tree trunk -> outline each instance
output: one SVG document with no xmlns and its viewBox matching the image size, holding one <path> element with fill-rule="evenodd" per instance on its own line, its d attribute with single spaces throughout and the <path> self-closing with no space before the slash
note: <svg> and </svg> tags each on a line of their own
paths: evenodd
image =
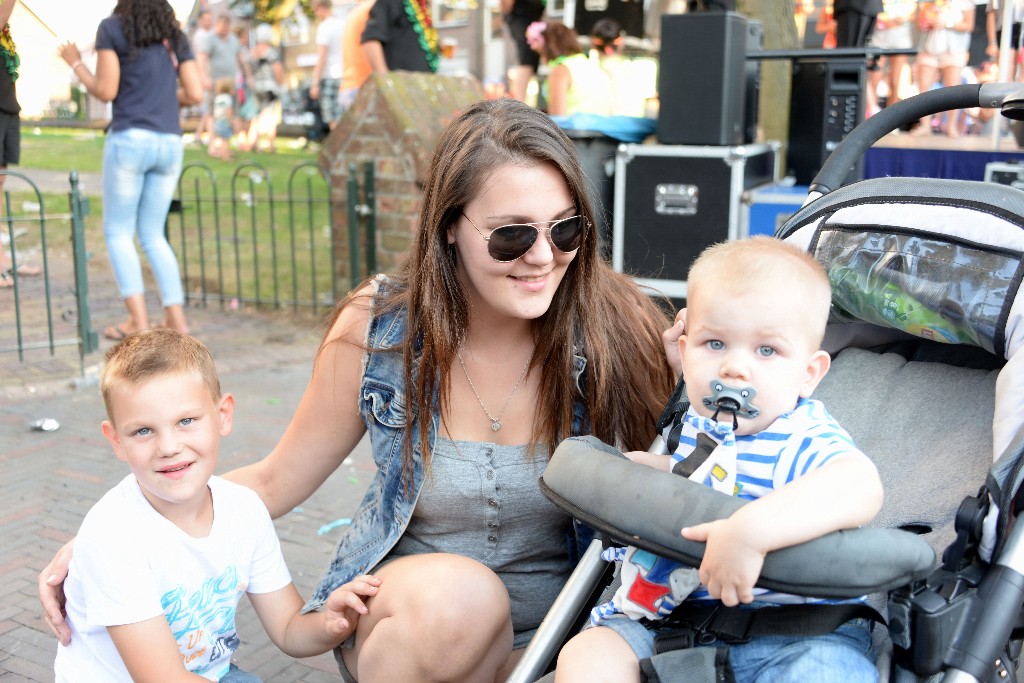
<svg viewBox="0 0 1024 683">
<path fill-rule="evenodd" d="M 791 60 L 762 60 L 759 106 L 759 138 L 782 141 L 784 148 L 788 140 L 788 131 L 791 75 Z M 794 17 L 794 4 L 792 0 L 737 0 L 737 10 L 749 19 L 762 22 L 765 50 L 794 49 L 800 47 Z"/>
</svg>

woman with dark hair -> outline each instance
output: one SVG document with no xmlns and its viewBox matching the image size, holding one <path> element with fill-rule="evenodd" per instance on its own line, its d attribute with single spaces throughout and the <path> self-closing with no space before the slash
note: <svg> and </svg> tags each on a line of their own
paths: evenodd
<svg viewBox="0 0 1024 683">
<path fill-rule="evenodd" d="M 547 79 L 542 92 L 547 102 L 547 112 L 552 115 L 568 115 L 577 113 L 608 115 L 612 113 L 612 94 L 609 76 L 584 53 L 575 30 L 557 21 L 532 23 L 527 32 L 527 38 L 531 45 L 548 67 Z"/>
<path fill-rule="evenodd" d="M 103 166 L 103 222 L 108 253 L 129 318 L 127 322 L 106 327 L 105 337 L 116 340 L 150 326 L 145 300 L 141 265 L 134 241 L 136 234 L 159 286 L 164 312 L 163 325 L 184 333 L 189 331 L 183 308 L 184 296 L 177 259 L 163 232 L 167 215 L 181 169 L 183 156 L 179 107 L 198 103 L 202 96 L 201 80 L 190 46 L 167 0 L 118 0 L 111 16 L 102 20 L 97 31 L 95 75 L 82 61 L 78 48 L 71 41 L 60 46 L 59 53 L 91 95 L 105 102 L 113 102 L 112 117 L 104 147 Z"/>
<path fill-rule="evenodd" d="M 378 471 L 307 608 L 318 609 L 333 588 L 366 571 L 381 579 L 379 594 L 369 600 L 353 636 L 335 652 L 344 681 L 497 681 L 505 678 L 571 572 L 581 542 L 571 519 L 542 496 L 537 483 L 555 446 L 567 436 L 591 433 L 622 447 L 646 448 L 675 376 L 665 352 L 679 335 L 663 311 L 625 275 L 616 274 L 600 256 L 585 180 L 572 143 L 549 117 L 517 100 L 503 99 L 475 103 L 446 128 L 436 149 L 424 192 L 420 222 L 407 259 L 394 276 L 377 276 L 354 291 L 339 306 L 318 353 L 310 383 L 283 438 L 267 458 L 225 475 L 256 490 L 275 518 L 296 507 L 324 483 L 368 433 Z M 66 574 L 65 551 L 41 575 L 40 592 L 52 630 L 64 639 L 68 636 L 51 586 Z"/>
</svg>

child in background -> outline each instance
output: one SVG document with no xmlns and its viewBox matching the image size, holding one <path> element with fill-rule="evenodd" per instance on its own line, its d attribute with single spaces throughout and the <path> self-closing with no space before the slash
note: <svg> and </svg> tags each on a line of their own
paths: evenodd
<svg viewBox="0 0 1024 683">
<path fill-rule="evenodd" d="M 208 147 L 208 155 L 226 161 L 231 161 L 233 157 L 230 148 L 230 141 L 234 134 L 233 122 L 234 114 L 234 100 L 233 95 L 234 83 L 231 78 L 218 79 L 215 85 L 215 94 L 213 102 L 213 128 Z"/>
<path fill-rule="evenodd" d="M 230 658 L 240 642 L 235 627 L 236 605 L 243 592 L 276 646 L 294 657 L 310 656 L 331 650 L 353 633 L 359 616 L 367 611 L 362 598 L 374 596 L 381 581 L 365 574 L 333 591 L 323 611 L 299 614 L 304 603 L 290 578 L 269 513 L 254 491 L 212 475 L 217 462 L 220 438 L 231 432 L 235 398 L 222 394 L 212 358 L 202 342 L 168 329 L 155 329 L 131 335 L 108 351 L 100 382 L 108 417 L 101 427 L 119 459 L 126 461 L 132 472 L 95 505 L 82 523 L 65 587 L 72 638 L 68 646 L 59 648 L 55 663 L 56 681 L 145 681 L 210 680 L 225 683 L 254 683 L 261 679 L 236 669 Z"/>
<path fill-rule="evenodd" d="M 808 253 L 774 238 L 759 237 L 712 246 L 690 268 L 685 334 L 678 341 L 689 406 L 680 428 L 671 424 L 663 435 L 673 454 L 626 453 L 633 461 L 681 474 L 723 492 L 752 501 L 727 518 L 681 530 L 684 537 L 707 545 L 699 573 L 631 548 L 604 551 L 621 562 L 622 587 L 609 602 L 594 608 L 591 627 L 571 639 L 559 656 L 555 681 L 640 681 L 639 661 L 653 656 L 656 621 L 686 599 L 702 605 L 770 609 L 781 604 L 816 600 L 755 589 L 766 553 L 869 522 L 882 506 L 882 486 L 875 466 L 811 394 L 830 367 L 830 356 L 820 348 L 831 303 L 831 288 L 824 269 Z M 728 660 L 738 683 L 755 680 L 836 682 L 875 681 L 877 674 L 872 655 L 871 622 L 857 618 L 824 635 L 807 637 L 764 636 L 729 646 Z M 630 591 L 633 581 L 665 587 L 661 592 Z M 663 594 L 657 603 L 640 598 Z M 704 645 L 723 647 L 718 640 Z"/>
</svg>

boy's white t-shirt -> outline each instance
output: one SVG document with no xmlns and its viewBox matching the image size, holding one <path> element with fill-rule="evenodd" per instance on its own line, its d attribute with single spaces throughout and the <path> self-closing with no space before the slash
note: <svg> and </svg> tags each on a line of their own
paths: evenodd
<svg viewBox="0 0 1024 683">
<path fill-rule="evenodd" d="M 250 489 L 216 477 L 210 479 L 215 518 L 208 538 L 192 538 L 156 511 L 145 498 L 133 474 L 109 491 L 86 515 L 76 540 L 65 588 L 67 614 L 73 637 L 68 647 L 59 646 L 55 665 L 56 681 L 132 681 L 109 635 L 106 626 L 136 623 L 164 614 L 178 643 L 185 668 L 214 682 L 228 671 L 230 659 L 239 642 L 235 627 L 236 606 L 243 593 L 270 593 L 292 583 L 271 518 L 261 499 Z"/>
</svg>

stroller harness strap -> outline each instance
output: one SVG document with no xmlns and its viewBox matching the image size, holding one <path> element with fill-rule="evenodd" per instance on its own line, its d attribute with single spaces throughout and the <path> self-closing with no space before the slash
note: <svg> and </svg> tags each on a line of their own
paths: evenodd
<svg viewBox="0 0 1024 683">
<path fill-rule="evenodd" d="M 655 625 L 663 624 L 669 626 L 655 638 L 655 652 L 659 652 L 710 644 L 715 639 L 728 644 L 744 643 L 754 637 L 763 636 L 807 637 L 828 634 L 853 619 L 866 619 L 884 624 L 885 620 L 876 610 L 865 603 L 800 604 L 754 609 L 708 605 L 685 604 L 676 609 L 665 621 L 651 623 Z"/>
</svg>

